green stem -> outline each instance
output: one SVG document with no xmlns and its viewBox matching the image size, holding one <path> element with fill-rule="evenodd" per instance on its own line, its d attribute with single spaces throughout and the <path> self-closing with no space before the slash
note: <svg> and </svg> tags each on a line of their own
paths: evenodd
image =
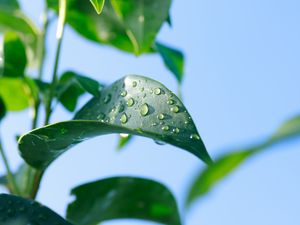
<svg viewBox="0 0 300 225">
<path fill-rule="evenodd" d="M 67 0 L 60 0 L 59 3 L 59 14 L 57 30 L 56 36 L 57 40 L 56 52 L 55 59 L 53 74 L 50 89 L 48 100 L 46 106 L 46 112 L 45 123 L 43 124 L 47 125 L 49 123 L 51 114 L 52 112 L 51 104 L 55 94 L 55 90 L 57 83 L 57 78 L 58 80 L 57 74 L 60 56 L 62 43 L 63 36 L 66 16 Z"/>
<path fill-rule="evenodd" d="M 19 195 L 20 195 L 20 191 L 17 185 L 13 174 L 11 170 L 9 165 L 8 160 L 5 153 L 3 148 L 2 145 L 1 140 L 0 142 L 0 153 L 4 163 L 7 173 L 7 178 L 8 184 L 11 189 L 12 193 Z"/>
</svg>

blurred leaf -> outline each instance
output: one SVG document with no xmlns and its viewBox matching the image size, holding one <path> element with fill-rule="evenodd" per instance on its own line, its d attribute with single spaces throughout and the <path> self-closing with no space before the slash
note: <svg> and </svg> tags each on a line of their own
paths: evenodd
<svg viewBox="0 0 300 225">
<path fill-rule="evenodd" d="M 128 134 L 124 135 L 125 134 L 120 134 L 118 141 L 117 148 L 117 150 L 121 150 L 123 148 L 132 140 L 133 136 Z"/>
<path fill-rule="evenodd" d="M 3 9 L 12 10 L 16 10 L 20 8 L 19 5 L 19 4 L 17 0 L 0 0 L 0 8 Z"/>
<path fill-rule="evenodd" d="M 27 83 L 24 79 L 7 77 L 0 77 L 0 95 L 2 98 L 5 104 L 8 111 L 18 111 L 23 110 L 30 106 L 32 102 L 31 90 Z"/>
<path fill-rule="evenodd" d="M 6 107 L 4 102 L 1 96 L 0 97 L 0 123 L 1 121 L 5 116 L 6 114 Z"/>
<path fill-rule="evenodd" d="M 6 187 L 7 185 L 7 176 L 6 175 L 2 175 L 1 177 L 0 175 L 0 186 L 2 186 Z"/>
<path fill-rule="evenodd" d="M 222 156 L 217 159 L 213 165 L 205 169 L 199 173 L 192 185 L 188 193 L 187 206 L 197 199 L 205 195 L 218 183 L 227 176 L 246 160 L 257 153 L 261 152 L 271 147 L 276 144 L 283 143 L 293 138 L 300 138 L 300 116 L 297 116 L 287 121 L 273 134 L 271 138 L 259 144 L 250 147 L 242 151 L 237 151 L 231 152 Z"/>
<path fill-rule="evenodd" d="M 57 96 L 59 100 L 63 105 L 66 109 L 72 112 L 76 109 L 77 102 L 79 97 L 86 92 L 87 92 L 97 97 L 100 95 L 100 90 L 102 86 L 96 81 L 90 78 L 76 74 L 76 73 L 68 71 L 63 74 L 58 84 L 57 92 Z"/>
<path fill-rule="evenodd" d="M 38 29 L 31 20 L 24 15 L 21 11 L 13 7 L 0 7 L 0 32 L 4 32 L 11 31 L 17 32 L 20 37 L 25 45 L 26 47 L 27 54 L 28 60 L 29 61 L 31 65 L 35 64 L 37 60 L 38 43 L 39 35 L 40 37 L 40 32 Z"/>
<path fill-rule="evenodd" d="M 114 0 L 106 1 L 106 2 L 100 17 L 96 14 L 90 5 L 86 3 L 86 0 L 73 0 L 68 2 L 68 8 L 67 23 L 81 35 L 90 40 L 100 43 L 110 45 L 125 51 L 134 53 L 138 55 L 147 52 L 151 51 L 151 47 L 155 40 L 156 36 L 162 25 L 168 16 L 171 0 L 130 0 L 124 1 Z M 48 6 L 57 10 L 57 0 L 48 0 Z"/>
<path fill-rule="evenodd" d="M 66 221 L 57 214 L 48 208 L 34 201 L 29 200 L 15 196 L 11 195 L 4 194 L 0 194 L 0 208 L 1 206 L 0 215 L 0 224 L 11 225 L 26 225 L 30 224 L 41 225 L 41 224 L 46 225 L 52 225 L 56 224 L 65 225 L 72 225 Z"/>
<path fill-rule="evenodd" d="M 169 14 L 166 20 L 167 24 L 171 27 L 172 27 L 172 20 L 170 14 Z"/>
<path fill-rule="evenodd" d="M 125 133 L 138 135 L 151 138 L 157 140 L 182 148 L 192 153 L 207 163 L 211 163 L 211 160 L 201 139 L 194 123 L 182 102 L 173 93 L 160 83 L 149 78 L 133 75 L 121 79 L 112 84 L 101 91 L 101 97 L 95 97 L 86 104 L 75 116 L 76 121 L 66 121 L 46 126 L 32 131 L 22 136 L 19 141 L 19 148 L 23 157 L 27 163 L 36 168 L 42 169 L 46 167 L 61 154 L 76 144 L 95 136 L 113 133 Z"/>
<path fill-rule="evenodd" d="M 31 190 L 35 181 L 34 180 L 34 175 L 36 170 L 28 165 L 24 163 L 25 164 L 22 164 L 14 174 L 15 179 L 18 187 L 23 197 L 30 198 L 31 192 Z"/>
<path fill-rule="evenodd" d="M 181 224 L 178 210 L 175 199 L 171 192 L 163 185 L 152 180 L 129 177 L 114 177 L 82 185 L 72 190 L 72 194 L 76 196 L 76 200 L 68 206 L 67 214 L 67 218 L 78 225 L 94 225 L 107 220 L 125 218 L 140 219 L 173 225 L 179 225 Z"/>
<path fill-rule="evenodd" d="M 13 32 L 6 32 L 4 36 L 4 48 L 3 46 L 4 58 L 3 69 L 2 73 L 4 76 L 15 77 L 19 77 L 24 75 L 24 72 L 26 67 L 27 61 L 26 50 L 24 45 L 17 33 Z"/>
<path fill-rule="evenodd" d="M 90 1 L 97 13 L 97 14 L 101 14 L 102 11 L 105 4 L 105 0 L 90 0 Z"/>
<path fill-rule="evenodd" d="M 160 43 L 156 43 L 155 46 L 157 50 L 163 59 L 164 63 L 169 70 L 174 74 L 179 83 L 181 83 L 183 78 L 184 68 L 184 57 L 183 53 L 178 50 L 172 48 L 167 46 Z"/>
</svg>

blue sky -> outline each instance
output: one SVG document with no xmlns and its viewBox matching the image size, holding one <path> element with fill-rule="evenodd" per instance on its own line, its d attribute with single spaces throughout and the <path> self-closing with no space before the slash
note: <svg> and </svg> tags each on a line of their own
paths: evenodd
<svg viewBox="0 0 300 225">
<path fill-rule="evenodd" d="M 300 113 L 300 45 L 299 12 L 300 2 L 296 0 L 188 0 L 174 0 L 171 13 L 174 28 L 164 26 L 159 35 L 159 40 L 182 49 L 186 56 L 186 70 L 183 88 L 184 101 L 191 114 L 208 149 L 213 158 L 227 151 L 253 143 L 266 137 L 285 120 Z M 300 197 L 298 193 L 300 186 L 299 174 L 300 166 L 299 141 L 281 145 L 251 159 L 216 188 L 206 197 L 197 202 L 184 216 L 186 225 L 226 225 L 241 224 L 245 225 L 260 224 L 268 225 L 299 224 Z M 186 189 L 193 176 L 205 165 L 190 154 L 168 145 L 160 146 L 148 139 L 138 138 L 119 154 L 114 150 L 117 139 L 115 134 L 94 139 L 79 145 L 64 155 L 51 166 L 45 174 L 38 200 L 64 216 L 66 203 L 70 201 L 69 189 L 83 183 L 110 176 L 125 175 L 135 175 L 154 179 L 165 184 L 173 191 L 182 207 Z M 176 81 L 163 65 L 159 57 L 150 55 L 137 58 L 108 47 L 99 46 L 93 43 L 84 41 L 70 29 L 66 29 L 60 71 L 71 69 L 108 83 L 112 82 L 127 74 L 137 74 L 149 76 L 162 82 L 176 92 Z M 6 137 L 5 144 L 9 150 L 9 157 L 16 168 L 20 161 L 13 141 L 15 134 L 22 133 L 29 129 L 29 125 L 24 118 L 28 116 L 27 112 L 12 114 L 5 121 L 2 128 L 2 134 Z M 49 42 L 46 75 L 48 79 L 52 71 L 55 37 L 55 31 L 53 26 L 49 34 Z M 23 6 L 33 19 L 38 19 L 37 10 L 42 9 L 40 1 L 21 0 Z M 69 120 L 71 116 L 59 107 L 52 121 Z M 131 221 L 115 221 L 102 224 L 153 224 Z M 82 104 L 89 98 L 84 98 Z M 0 171 L 4 171 L 1 164 Z"/>
</svg>

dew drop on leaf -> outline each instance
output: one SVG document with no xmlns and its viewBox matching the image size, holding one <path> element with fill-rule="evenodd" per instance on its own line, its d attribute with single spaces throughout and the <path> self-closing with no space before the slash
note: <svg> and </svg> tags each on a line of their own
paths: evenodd
<svg viewBox="0 0 300 225">
<path fill-rule="evenodd" d="M 159 120 L 163 120 L 165 117 L 163 113 L 159 113 L 157 116 L 157 117 Z"/>
<path fill-rule="evenodd" d="M 173 127 L 172 132 L 178 134 L 180 131 L 180 129 L 178 128 L 174 128 Z"/>
<path fill-rule="evenodd" d="M 137 86 L 137 82 L 135 81 L 133 81 L 132 84 L 133 87 L 136 87 Z"/>
<path fill-rule="evenodd" d="M 128 107 L 132 107 L 134 104 L 134 99 L 133 98 L 129 98 L 127 102 Z"/>
<path fill-rule="evenodd" d="M 179 107 L 178 106 L 175 106 L 171 107 L 170 111 L 174 113 L 178 113 L 179 111 Z"/>
<path fill-rule="evenodd" d="M 123 91 L 119 94 L 123 97 L 127 96 L 127 91 L 125 90 Z"/>
<path fill-rule="evenodd" d="M 109 94 L 105 96 L 104 101 L 105 104 L 109 103 L 111 99 L 111 95 Z"/>
<path fill-rule="evenodd" d="M 123 113 L 121 117 L 120 118 L 120 122 L 123 124 L 127 123 L 128 119 L 127 115 L 125 114 L 127 113 Z"/>
<path fill-rule="evenodd" d="M 154 92 L 156 95 L 160 95 L 162 92 L 160 88 L 155 88 Z"/>
<path fill-rule="evenodd" d="M 103 120 L 105 117 L 106 116 L 102 113 L 101 113 L 97 116 L 97 120 Z"/>
<path fill-rule="evenodd" d="M 173 105 L 175 103 L 173 99 L 169 99 L 167 102 L 168 105 Z"/>
<path fill-rule="evenodd" d="M 167 131 L 171 128 L 167 125 L 165 126 L 163 126 L 162 129 L 163 131 Z"/>
<path fill-rule="evenodd" d="M 142 116 L 146 116 L 147 115 L 149 111 L 149 108 L 146 102 L 145 104 L 143 104 L 140 108 L 140 113 Z"/>
<path fill-rule="evenodd" d="M 190 139 L 195 140 L 200 140 L 200 139 L 199 135 L 195 134 L 191 134 L 190 137 Z"/>
</svg>

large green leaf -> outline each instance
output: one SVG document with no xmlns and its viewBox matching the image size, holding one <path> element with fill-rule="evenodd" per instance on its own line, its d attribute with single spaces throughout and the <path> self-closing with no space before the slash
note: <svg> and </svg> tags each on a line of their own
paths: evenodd
<svg viewBox="0 0 300 225">
<path fill-rule="evenodd" d="M 101 97 L 95 97 L 88 102 L 75 116 L 76 121 L 70 121 L 62 122 L 46 126 L 42 128 L 36 129 L 22 136 L 19 141 L 19 148 L 23 157 L 28 164 L 41 169 L 46 167 L 57 157 L 71 147 L 80 142 L 86 139 L 100 135 L 114 133 L 125 133 L 138 135 L 147 137 L 179 147 L 192 153 L 207 163 L 211 163 L 211 160 L 201 139 L 194 123 L 182 102 L 173 93 L 160 83 L 149 78 L 133 75 L 121 79 L 112 84 L 101 91 Z"/>
<path fill-rule="evenodd" d="M 72 225 L 65 220 L 48 208 L 34 201 L 29 200 L 21 198 L 16 196 L 4 194 L 0 194 L 0 224 L 11 225 L 26 225 L 30 224 L 39 225 L 52 225 L 56 224 L 63 225 Z"/>
<path fill-rule="evenodd" d="M 36 62 L 38 47 L 38 40 L 40 35 L 40 31 L 38 29 L 31 20 L 24 15 L 21 11 L 12 7 L 0 7 L 0 32 L 13 31 L 18 33 L 22 39 L 26 46 L 27 54 L 28 58 L 32 65 Z"/>
<path fill-rule="evenodd" d="M 167 46 L 160 43 L 156 43 L 155 46 L 156 49 L 159 53 L 163 59 L 166 66 L 175 76 L 179 83 L 181 83 L 183 78 L 184 72 L 184 56 L 182 52 L 178 50 Z"/>
<path fill-rule="evenodd" d="M 79 97 L 86 92 L 90 93 L 94 96 L 98 96 L 100 95 L 100 91 L 103 86 L 104 85 L 101 85 L 96 81 L 90 78 L 83 76 L 79 75 L 76 73 L 69 71 L 67 72 L 66 72 L 62 75 L 58 84 L 57 90 L 56 94 L 58 99 L 63 105 L 66 109 L 72 112 L 76 109 L 77 103 Z"/>
<path fill-rule="evenodd" d="M 72 194 L 76 196 L 76 200 L 68 206 L 67 217 L 69 220 L 78 225 L 94 225 L 106 220 L 125 218 L 140 219 L 147 220 L 172 225 L 180 225 L 181 223 L 175 199 L 170 191 L 163 185 L 152 180 L 129 177 L 114 177 L 86 184 L 78 187 L 72 190 Z"/>
<path fill-rule="evenodd" d="M 102 11 L 105 3 L 105 0 L 90 0 L 91 3 L 98 14 L 101 14 Z"/>
<path fill-rule="evenodd" d="M 256 145 L 250 147 L 244 150 L 234 151 L 219 157 L 211 167 L 206 168 L 202 171 L 198 175 L 190 188 L 187 200 L 187 205 L 190 205 L 192 202 L 208 193 L 212 188 L 233 171 L 247 159 L 252 156 L 269 148 L 276 144 L 284 142 L 293 138 L 300 138 L 300 116 L 296 116 L 286 122 L 267 140 L 263 142 Z"/>
<path fill-rule="evenodd" d="M 4 40 L 3 53 L 4 59 L 3 68 L 0 68 L 1 72 L 4 76 L 15 77 L 19 77 L 24 75 L 24 73 L 27 62 L 26 50 L 24 45 L 18 34 L 14 32 L 6 32 L 4 36 Z"/>
<path fill-rule="evenodd" d="M 106 1 L 104 8 L 100 16 L 97 15 L 92 7 L 88 4 L 86 0 L 72 0 L 68 2 L 67 23 L 71 25 L 79 34 L 88 39 L 99 43 L 111 45 L 125 51 L 132 52 L 138 55 L 142 53 L 151 51 L 151 48 L 154 43 L 156 36 L 162 25 L 168 17 L 169 9 L 171 4 L 171 0 L 129 0 L 125 1 L 115 0 Z M 57 10 L 57 0 L 48 0 L 49 6 Z"/>
<path fill-rule="evenodd" d="M 0 121 L 5 117 L 6 113 L 6 107 L 4 102 L 0 94 Z"/>
<path fill-rule="evenodd" d="M 32 105 L 32 95 L 30 86 L 28 84 L 25 79 L 6 77 L 0 77 L 0 95 L 2 98 L 5 104 L 8 111 L 19 111 L 27 108 L 28 106 Z"/>
</svg>

